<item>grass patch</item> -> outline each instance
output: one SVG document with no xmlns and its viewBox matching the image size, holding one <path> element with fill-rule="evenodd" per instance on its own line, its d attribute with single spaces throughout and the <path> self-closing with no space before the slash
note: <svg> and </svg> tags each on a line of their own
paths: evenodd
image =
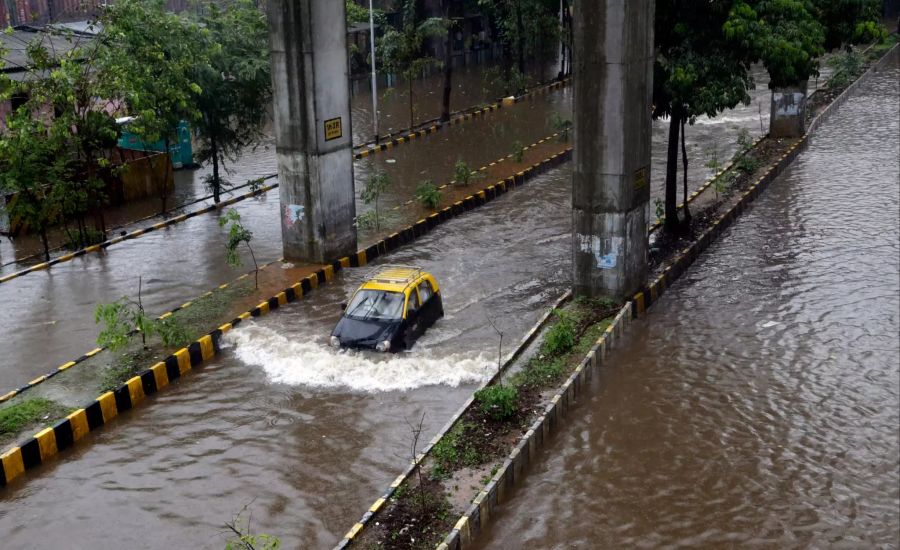
<svg viewBox="0 0 900 550">
<path fill-rule="evenodd" d="M 235 301 L 255 293 L 254 285 L 250 279 L 245 278 L 223 289 L 218 289 L 211 294 L 192 302 L 191 306 L 177 312 L 173 315 L 184 328 L 187 334 L 188 342 L 193 341 L 208 333 L 210 329 L 210 325 L 228 315 Z"/>
<path fill-rule="evenodd" d="M 106 368 L 103 372 L 100 384 L 100 388 L 101 392 L 111 391 L 119 387 L 128 380 L 149 367 L 155 356 L 154 350 L 139 347 L 134 351 L 125 352 L 116 357 L 114 363 Z"/>
<path fill-rule="evenodd" d="M 481 452 L 471 441 L 469 434 L 479 428 L 474 423 L 460 421 L 433 447 L 431 452 L 434 462 L 430 475 L 434 480 L 447 479 L 452 472 L 462 467 L 472 467 L 477 466 L 483 462 L 484 458 Z"/>
<path fill-rule="evenodd" d="M 6 443 L 30 426 L 38 427 L 46 425 L 71 412 L 72 408 L 65 407 L 52 400 L 44 398 L 28 398 L 0 409 L 0 443 Z"/>
</svg>

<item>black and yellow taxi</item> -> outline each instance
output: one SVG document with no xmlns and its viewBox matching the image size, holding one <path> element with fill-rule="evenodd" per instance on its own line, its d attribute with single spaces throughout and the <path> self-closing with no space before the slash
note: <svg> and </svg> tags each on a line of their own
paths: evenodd
<svg viewBox="0 0 900 550">
<path fill-rule="evenodd" d="M 411 348 L 424 331 L 444 315 L 440 289 L 433 275 L 417 267 L 396 265 L 386 265 L 375 270 L 358 289 L 345 307 L 342 317 L 332 332 L 330 343 L 333 347 L 372 349 L 383 352 L 398 351 Z"/>
</svg>

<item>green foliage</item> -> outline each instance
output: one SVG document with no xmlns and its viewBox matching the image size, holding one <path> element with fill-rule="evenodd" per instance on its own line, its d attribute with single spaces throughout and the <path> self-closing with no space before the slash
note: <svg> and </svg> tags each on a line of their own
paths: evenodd
<svg viewBox="0 0 900 550">
<path fill-rule="evenodd" d="M 95 323 L 103 325 L 96 344 L 114 351 L 124 349 L 137 334 L 141 335 L 143 345 L 146 347 L 148 337 L 158 336 L 164 346 L 169 347 L 184 345 L 188 340 L 186 329 L 171 316 L 161 319 L 154 319 L 147 315 L 141 303 L 139 291 L 138 301 L 133 301 L 127 297 L 123 297 L 116 301 L 106 304 L 98 304 L 95 310 Z"/>
<path fill-rule="evenodd" d="M 665 209 L 664 202 L 658 197 L 654 199 L 655 214 L 657 220 L 664 220 L 665 214 Z"/>
<path fill-rule="evenodd" d="M 454 184 L 461 186 L 467 186 L 474 181 L 481 178 L 480 172 L 474 171 L 472 169 L 466 162 L 461 159 L 458 159 L 454 166 Z"/>
<path fill-rule="evenodd" d="M 512 150 L 513 150 L 512 155 L 513 160 L 518 163 L 522 162 L 524 157 L 525 147 L 522 142 L 517 140 L 513 143 Z"/>
<path fill-rule="evenodd" d="M 425 207 L 431 210 L 435 210 L 440 202 L 442 195 L 441 191 L 430 181 L 426 180 L 419 183 L 416 189 L 415 195 L 417 200 Z"/>
<path fill-rule="evenodd" d="M 523 93 L 525 89 L 525 60 L 534 60 L 541 64 L 554 60 L 559 48 L 561 33 L 559 22 L 559 2 L 543 0 L 477 0 L 478 8 L 488 18 L 490 27 L 495 30 L 503 47 L 506 59 L 501 73 L 507 84 L 506 95 Z"/>
<path fill-rule="evenodd" d="M 486 387 L 476 392 L 474 397 L 480 408 L 483 413 L 488 415 L 495 420 L 501 421 L 509 418 L 516 413 L 518 405 L 518 392 L 516 388 L 508 385 L 499 385 L 495 384 Z"/>
<path fill-rule="evenodd" d="M 754 141 L 748 129 L 746 128 L 741 128 L 738 133 L 736 141 L 738 148 L 737 155 L 741 155 L 749 151 L 754 145 Z"/>
<path fill-rule="evenodd" d="M 0 436 L 16 435 L 27 426 L 43 420 L 51 420 L 55 412 L 65 410 L 53 401 L 43 398 L 29 398 L 0 409 Z"/>
<path fill-rule="evenodd" d="M 833 68 L 834 72 L 827 84 L 829 88 L 840 89 L 845 87 L 850 84 L 853 80 L 862 73 L 864 65 L 863 57 L 853 47 L 849 47 L 834 55 L 829 61 L 829 65 Z"/>
<path fill-rule="evenodd" d="M 484 457 L 478 449 L 471 442 L 466 436 L 477 429 L 476 425 L 466 422 L 459 422 L 432 447 L 431 454 L 435 462 L 430 476 L 435 479 L 446 479 L 459 466 L 474 467 L 484 462 Z"/>
<path fill-rule="evenodd" d="M 746 174 L 752 174 L 758 169 L 761 163 L 754 157 L 748 154 L 747 153 L 735 160 L 735 165 L 738 170 Z"/>
<path fill-rule="evenodd" d="M 379 207 L 379 199 L 382 194 L 389 189 L 392 183 L 389 176 L 385 172 L 378 170 L 373 170 L 365 187 L 361 193 L 361 197 L 365 204 L 374 204 L 374 210 L 370 212 L 357 217 L 357 222 L 364 227 L 374 227 L 376 231 L 380 229 L 381 215 Z"/>
<path fill-rule="evenodd" d="M 576 334 L 575 333 L 575 320 L 570 312 L 559 310 L 553 310 L 558 321 L 549 329 L 540 349 L 542 355 L 551 356 L 557 356 L 567 352 L 575 345 Z"/>
<path fill-rule="evenodd" d="M 255 288 L 258 288 L 258 279 L 259 267 L 250 243 L 253 237 L 252 232 L 241 224 L 241 215 L 234 209 L 229 209 L 226 214 L 219 219 L 220 228 L 228 225 L 228 231 L 226 245 L 226 263 L 233 267 L 239 267 L 243 265 L 238 250 L 239 246 L 243 243 L 247 248 L 251 256 L 254 265 L 255 281 Z"/>
<path fill-rule="evenodd" d="M 527 78 L 525 74 L 512 65 L 508 67 L 493 67 L 488 69 L 483 72 L 483 77 L 484 87 L 489 90 L 500 90 L 502 96 L 506 97 L 511 96 L 520 95 L 526 92 L 527 88 Z"/>
<path fill-rule="evenodd" d="M 216 203 L 225 181 L 220 174 L 220 167 L 226 160 L 234 162 L 240 154 L 259 140 L 267 117 L 267 108 L 272 96 L 268 42 L 268 28 L 264 13 L 250 0 L 230 0 L 224 9 L 210 2 L 195 21 L 203 31 L 198 36 L 204 40 L 205 55 L 197 58 L 189 70 L 189 74 L 199 87 L 200 93 L 194 93 L 193 100 L 200 115 L 193 124 L 196 140 L 195 157 L 198 162 L 213 162 L 213 173 L 208 177 L 207 185 L 213 191 Z"/>
<path fill-rule="evenodd" d="M 280 540 L 276 537 L 265 534 L 252 534 L 250 531 L 250 519 L 244 520 L 242 514 L 246 507 L 233 520 L 225 525 L 232 535 L 226 542 L 225 550 L 278 550 L 282 547 Z"/>
<path fill-rule="evenodd" d="M 560 133 L 559 140 L 565 143 L 569 141 L 569 135 L 572 125 L 572 121 L 564 117 L 557 112 L 554 112 L 550 118 L 550 125 L 554 133 Z"/>
</svg>

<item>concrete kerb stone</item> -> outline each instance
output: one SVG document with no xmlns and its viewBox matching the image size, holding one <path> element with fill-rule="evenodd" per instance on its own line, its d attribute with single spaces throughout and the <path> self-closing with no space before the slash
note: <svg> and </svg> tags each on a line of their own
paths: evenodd
<svg viewBox="0 0 900 550">
<path fill-rule="evenodd" d="M 104 241 L 55 258 L 49 261 L 40 263 L 25 269 L 0 277 L 0 284 L 7 282 L 30 273 L 47 269 L 58 264 L 67 262 L 90 253 L 95 253 L 127 240 L 132 240 L 148 233 L 180 223 L 196 216 L 214 211 L 248 198 L 265 193 L 278 187 L 278 183 L 263 187 L 244 194 L 188 213 L 179 215 L 153 225 L 130 232 L 125 235 L 115 237 Z"/>
<path fill-rule="evenodd" d="M 588 379 L 590 372 L 601 366 L 608 350 L 624 333 L 624 329 L 658 300 L 669 286 L 682 275 L 698 256 L 700 251 L 708 247 L 768 186 L 799 154 L 808 141 L 809 134 L 817 128 L 817 123 L 799 140 L 789 148 L 787 153 L 778 159 L 762 177 L 750 187 L 739 202 L 721 217 L 675 259 L 672 264 L 654 284 L 656 290 L 644 289 L 622 307 L 605 333 L 592 348 L 574 374 L 568 378 L 541 416 L 524 435 L 505 461 L 504 466 L 491 481 L 499 495 L 509 495 L 513 488 L 524 476 L 528 465 L 535 457 L 537 452 L 555 430 L 559 428 L 566 413 L 578 396 L 578 381 L 580 377 Z M 489 504 L 487 513 L 481 512 L 482 507 L 471 506 L 445 538 L 440 547 L 462 550 L 470 546 L 495 511 L 495 506 L 503 503 L 505 499 L 497 499 L 495 505 Z M 898 45 L 891 49 L 870 71 L 883 67 L 886 58 L 898 49 Z M 836 100 L 818 117 L 825 115 L 845 101 L 845 96 L 839 104 Z M 655 294 L 655 299 L 651 299 L 651 294 Z"/>
<path fill-rule="evenodd" d="M 400 132 L 398 136 L 390 135 L 380 138 L 387 141 L 378 144 L 371 142 L 353 154 L 354 160 L 360 160 L 372 156 L 437 132 L 446 127 L 453 126 L 482 117 L 490 113 L 502 109 L 507 102 L 501 99 L 494 103 L 475 111 L 455 113 L 449 121 L 441 122 L 435 119 L 425 123 L 416 128 Z M 542 85 L 517 97 L 509 104 L 515 104 L 525 100 L 533 98 L 540 94 L 559 89 L 569 84 L 572 78 L 568 78 Z"/>
<path fill-rule="evenodd" d="M 388 237 L 351 256 L 335 260 L 255 307 L 205 335 L 190 345 L 177 351 L 152 367 L 143 371 L 111 392 L 107 392 L 53 426 L 52 431 L 56 445 L 50 445 L 50 432 L 44 430 L 0 455 L 0 486 L 6 486 L 27 471 L 56 459 L 59 453 L 72 446 L 89 432 L 100 429 L 122 413 L 133 408 L 147 397 L 152 395 L 220 352 L 219 342 L 222 336 L 245 320 L 265 315 L 285 304 L 300 299 L 321 284 L 328 283 L 344 266 L 361 267 L 377 258 L 398 248 L 427 233 L 439 224 L 429 225 L 424 219 L 398 232 L 408 236 L 402 241 Z M 487 203 L 500 194 L 493 193 L 489 196 L 484 189 L 476 194 L 481 197 L 473 207 Z M 523 172 L 522 184 L 544 170 L 530 169 Z M 453 207 L 444 207 L 446 220 L 455 216 Z M 562 155 L 570 158 L 573 149 L 569 148 Z M 407 470 L 407 474 L 415 470 L 412 464 Z M 90 353 L 95 354 L 102 350 L 98 349 Z"/>
</svg>

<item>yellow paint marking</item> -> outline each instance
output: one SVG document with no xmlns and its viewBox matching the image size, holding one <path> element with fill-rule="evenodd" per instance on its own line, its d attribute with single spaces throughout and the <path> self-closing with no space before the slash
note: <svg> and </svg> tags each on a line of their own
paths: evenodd
<svg viewBox="0 0 900 550">
<path fill-rule="evenodd" d="M 303 294 L 302 284 L 298 282 L 299 283 L 295 283 L 292 287 L 295 293 L 295 298 L 298 299 L 303 297 L 304 293 Z"/>
<path fill-rule="evenodd" d="M 398 145 L 404 143 L 405 143 L 406 139 L 405 137 L 400 137 L 398 138 L 397 139 Z"/>
<path fill-rule="evenodd" d="M 372 513 L 376 513 L 381 507 L 385 502 L 385 498 L 380 498 L 370 507 L 369 511 Z"/>
<path fill-rule="evenodd" d="M 98 245 L 93 245 L 85 248 L 86 253 L 90 253 L 95 252 L 100 250 L 100 246 Z"/>
<path fill-rule="evenodd" d="M 277 295 L 277 299 L 280 307 L 287 303 L 287 297 L 285 292 L 282 292 Z"/>
<path fill-rule="evenodd" d="M 47 262 L 43 262 L 32 267 L 30 271 L 39 271 L 47 268 L 48 267 L 48 263 Z"/>
<path fill-rule="evenodd" d="M 215 355 L 215 351 L 211 335 L 206 335 L 196 340 L 200 344 L 201 354 L 203 361 L 207 361 Z"/>
<path fill-rule="evenodd" d="M 97 399 L 100 405 L 104 424 L 106 424 L 118 415 L 117 406 L 116 406 L 114 394 L 110 391 L 103 394 Z"/>
<path fill-rule="evenodd" d="M 178 365 L 180 374 L 184 375 L 186 373 L 191 369 L 190 360 L 190 356 L 189 352 L 187 348 L 183 348 L 175 352 L 175 356 L 177 360 Z"/>
<path fill-rule="evenodd" d="M 183 309 L 189 307 L 192 303 L 191 301 L 185 303 L 180 306 Z"/>
<path fill-rule="evenodd" d="M 65 262 L 70 260 L 74 258 L 74 254 L 68 254 L 61 256 L 57 259 L 61 262 Z"/>
<path fill-rule="evenodd" d="M 58 453 L 55 433 L 53 428 L 47 428 L 35 434 L 34 438 L 37 440 L 40 454 L 41 462 L 45 462 Z"/>
<path fill-rule="evenodd" d="M 466 526 L 469 520 L 469 516 L 462 516 L 455 525 L 454 528 L 455 530 L 462 531 Z"/>
<path fill-rule="evenodd" d="M 333 277 L 334 273 L 334 270 L 332 265 L 327 265 L 323 268 L 325 279 L 326 281 L 330 281 Z"/>
<path fill-rule="evenodd" d="M 249 312 L 243 312 L 245 313 L 241 313 L 238 317 L 239 318 L 242 320 L 246 320 L 252 317 L 251 313 Z"/>
<path fill-rule="evenodd" d="M 7 484 L 8 483 L 24 473 L 24 464 L 20 447 L 15 447 L 0 456 L 4 471 Z"/>
<path fill-rule="evenodd" d="M 45 380 L 47 377 L 46 375 L 42 375 L 29 382 L 28 385 L 30 386 L 38 384 Z"/>
<path fill-rule="evenodd" d="M 269 313 L 269 306 L 268 302 L 262 302 L 256 306 L 260 311 L 260 316 L 265 315 Z"/>
<path fill-rule="evenodd" d="M 161 222 L 156 224 L 155 225 L 154 223 L 152 227 L 158 230 L 161 229 L 165 228 L 167 224 L 166 222 Z"/>
<path fill-rule="evenodd" d="M 218 327 L 218 329 L 223 333 L 221 334 L 225 334 L 231 330 L 232 330 L 233 326 L 231 323 L 227 323 Z"/>
<path fill-rule="evenodd" d="M 309 280 L 311 288 L 317 288 L 318 284 L 318 277 L 316 276 L 309 276 L 305 279 Z"/>
<path fill-rule="evenodd" d="M 348 532 L 345 536 L 344 539 L 352 540 L 364 527 L 362 523 L 356 523 Z"/>
<path fill-rule="evenodd" d="M 171 316 L 172 316 L 172 312 L 167 312 L 165 313 L 159 317 L 160 320 L 165 319 Z"/>
<path fill-rule="evenodd" d="M 340 264 L 342 268 L 349 268 L 350 266 L 350 258 L 348 257 L 344 257 L 339 260 L 339 264 Z"/>
<path fill-rule="evenodd" d="M 85 409 L 78 409 L 67 416 L 71 427 L 72 432 L 73 442 L 77 442 L 90 432 Z"/>
<path fill-rule="evenodd" d="M 228 287 L 228 283 L 226 283 L 221 285 L 217 288 L 221 289 L 224 289 Z"/>
<path fill-rule="evenodd" d="M 19 393 L 15 390 L 12 390 L 2 396 L 0 396 L 0 402 L 4 402 L 10 399 Z"/>
<path fill-rule="evenodd" d="M 101 352 L 102 350 L 102 348 L 94 348 L 94 349 L 90 351 L 85 354 L 87 357 L 91 357 Z"/>
<path fill-rule="evenodd" d="M 404 480 L 404 476 L 400 475 L 402 476 L 398 476 L 391 484 L 390 487 L 393 488 L 397 488 Z"/>
<path fill-rule="evenodd" d="M 158 391 L 165 387 L 169 384 L 168 375 L 166 370 L 165 363 L 159 362 L 151 367 L 151 371 L 153 372 L 156 384 L 157 390 Z"/>
<path fill-rule="evenodd" d="M 144 399 L 145 395 L 141 378 L 138 375 L 130 379 L 126 382 L 129 391 L 132 407 L 134 407 Z"/>
</svg>

